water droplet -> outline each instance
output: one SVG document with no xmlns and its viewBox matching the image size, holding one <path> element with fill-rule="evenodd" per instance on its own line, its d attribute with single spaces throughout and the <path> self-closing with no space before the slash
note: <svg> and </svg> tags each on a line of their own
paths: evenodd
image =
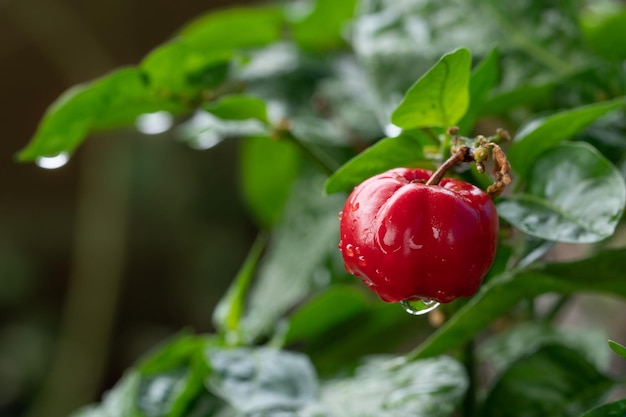
<svg viewBox="0 0 626 417">
<path fill-rule="evenodd" d="M 375 273 L 378 278 L 382 278 L 384 275 L 380 269 L 376 269 L 375 272 Z"/>
<path fill-rule="evenodd" d="M 69 161 L 69 157 L 68 153 L 63 152 L 51 157 L 38 157 L 35 162 L 40 168 L 49 169 L 56 169 L 61 167 L 65 165 Z"/>
<path fill-rule="evenodd" d="M 391 138 L 399 136 L 402 132 L 402 128 L 396 125 L 390 123 L 383 128 L 384 132 L 387 137 Z"/>
<path fill-rule="evenodd" d="M 404 300 L 400 302 L 403 309 L 408 313 L 412 315 L 422 315 L 434 310 L 441 304 L 433 299 L 420 299 L 418 300 Z"/>
<path fill-rule="evenodd" d="M 360 255 L 361 254 L 361 250 L 360 247 L 356 246 L 354 249 L 357 255 Z"/>
<path fill-rule="evenodd" d="M 355 253 L 354 252 L 354 248 L 352 244 L 347 244 L 345 247 L 345 252 L 346 256 L 351 257 L 353 257 Z"/>
<path fill-rule="evenodd" d="M 343 211 L 340 211 L 338 214 L 338 219 L 341 220 L 343 216 Z"/>
<path fill-rule="evenodd" d="M 338 242 L 337 246 L 341 251 L 341 249 L 343 246 L 343 240 L 339 239 L 339 244 Z"/>
<path fill-rule="evenodd" d="M 137 129 L 144 134 L 153 135 L 164 133 L 172 127 L 174 120 L 172 114 L 166 111 L 158 111 L 158 112 L 142 114 L 136 120 L 135 124 Z"/>
<path fill-rule="evenodd" d="M 359 256 L 357 259 L 357 264 L 360 266 L 367 266 L 366 261 L 364 256 Z"/>
<path fill-rule="evenodd" d="M 359 209 L 360 205 L 360 204 L 361 203 L 357 202 L 353 204 L 352 203 L 351 209 L 352 207 L 352 211 L 357 211 Z"/>
</svg>

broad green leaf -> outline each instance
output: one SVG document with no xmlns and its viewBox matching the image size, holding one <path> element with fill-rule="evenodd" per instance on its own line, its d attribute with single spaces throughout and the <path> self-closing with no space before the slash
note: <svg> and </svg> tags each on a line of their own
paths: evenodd
<svg viewBox="0 0 626 417">
<path fill-rule="evenodd" d="M 559 344 L 544 345 L 532 353 L 516 361 L 500 376 L 486 399 L 480 414 L 485 417 L 498 416 L 565 416 L 576 417 L 599 401 L 604 394 L 614 385 L 614 381 L 601 373 L 578 352 Z"/>
<path fill-rule="evenodd" d="M 617 354 L 626 359 L 626 347 L 614 341 L 610 340 L 609 340 L 608 344 L 611 349 Z"/>
<path fill-rule="evenodd" d="M 217 50 L 230 50 L 263 46 L 280 39 L 284 18 L 281 9 L 275 6 L 266 6 L 264 7 L 232 8 L 211 12 L 194 20 L 183 28 L 179 34 L 185 43 L 206 51 Z"/>
<path fill-rule="evenodd" d="M 497 205 L 500 216 L 527 234 L 551 241 L 582 243 L 596 242 L 611 236 L 620 220 L 626 201 L 626 188 L 623 177 L 616 168 L 589 144 L 583 142 L 559 145 L 544 152 L 537 158 L 528 175 L 528 189 L 521 193 L 512 195 Z"/>
<path fill-rule="evenodd" d="M 335 49 L 345 44 L 342 34 L 345 25 L 354 15 L 357 3 L 356 0 L 345 0 L 341 1 L 331 0 L 315 0 L 312 12 L 302 19 L 291 24 L 291 27 L 295 41 L 305 49 L 321 51 Z"/>
<path fill-rule="evenodd" d="M 621 400 L 599 406 L 583 414 L 581 417 L 624 417 L 626 414 L 626 399 Z"/>
<path fill-rule="evenodd" d="M 288 344 L 293 342 L 312 341 L 321 336 L 323 332 L 358 315 L 368 308 L 370 302 L 363 292 L 350 287 L 338 286 L 333 286 L 326 291 L 311 299 L 291 316 L 289 325 L 289 329 L 285 337 L 285 343 Z"/>
<path fill-rule="evenodd" d="M 480 112 L 480 116 L 491 115 L 505 115 L 518 107 L 527 106 L 532 106 L 536 107 L 551 104 L 553 93 L 556 87 L 556 82 L 549 82 L 547 83 L 522 85 L 506 91 L 500 92 L 487 99 L 481 107 Z"/>
<path fill-rule="evenodd" d="M 21 161 L 29 161 L 41 156 L 53 156 L 63 152 L 72 153 L 91 132 L 115 128 L 124 125 L 132 124 L 139 115 L 159 110 L 180 111 L 180 106 L 162 99 L 153 94 L 142 72 L 134 68 L 122 68 L 90 83 L 73 87 L 57 99 L 47 110 L 34 136 L 26 148 L 17 155 Z"/>
<path fill-rule="evenodd" d="M 410 129 L 424 127 L 442 127 L 446 128 L 454 125 L 461 119 L 467 110 L 469 103 L 469 89 L 471 56 L 469 50 L 461 48 L 444 56 L 408 90 L 404 98 L 392 114 L 391 119 L 392 123 L 405 129 Z"/>
<path fill-rule="evenodd" d="M 192 368 L 178 368 L 162 373 L 144 376 L 141 380 L 138 390 L 136 402 L 138 408 L 144 417 L 182 417 L 190 403 L 203 387 L 203 378 L 199 375 L 194 375 Z"/>
<path fill-rule="evenodd" d="M 245 200 L 256 221 L 263 227 L 271 228 L 280 220 L 294 183 L 299 172 L 301 159 L 299 150 L 290 142 L 283 140 L 274 140 L 268 137 L 248 137 L 242 142 L 240 162 L 241 172 L 241 186 Z"/>
<path fill-rule="evenodd" d="M 426 135 L 420 132 L 404 133 L 397 137 L 383 139 L 368 148 L 347 162 L 328 179 L 325 185 L 325 191 L 329 194 L 341 191 L 349 191 L 355 186 L 370 177 L 392 168 L 403 167 L 413 167 L 430 165 L 423 154 L 423 145 L 429 141 Z"/>
<path fill-rule="evenodd" d="M 247 95 L 228 95 L 215 102 L 202 106 L 205 110 L 224 120 L 237 120 L 256 119 L 262 122 L 268 122 L 266 105 L 264 101 L 259 98 Z"/>
<path fill-rule="evenodd" d="M 400 417 L 413 416 L 436 417 L 450 416 L 463 397 L 467 386 L 467 377 L 461 364 L 452 358 L 442 357 L 410 362 L 401 357 L 390 359 L 374 359 L 358 368 L 353 376 L 332 380 L 323 384 L 321 391 L 321 402 L 332 415 L 355 417 L 375 416 L 380 417 Z"/>
<path fill-rule="evenodd" d="M 618 61 L 626 59 L 626 15 L 626 10 L 621 4 L 607 2 L 594 7 L 591 5 L 583 10 L 580 17 L 581 25 L 585 39 L 590 49 L 600 56 L 606 59 Z"/>
<path fill-rule="evenodd" d="M 116 416 L 133 417 L 143 417 L 138 408 L 136 402 L 141 379 L 139 372 L 130 368 L 111 390 L 105 393 L 100 408 L 103 416 L 110 417 Z"/>
<path fill-rule="evenodd" d="M 626 255 L 626 249 L 608 250 L 584 260 L 574 262 L 545 264 L 523 272 L 510 272 L 493 279 L 483 286 L 475 296 L 459 309 L 457 313 L 414 351 L 412 355 L 419 358 L 435 356 L 446 352 L 467 342 L 485 327 L 523 300 L 533 298 L 539 295 L 551 292 L 567 294 L 579 291 L 588 291 L 608 293 L 626 298 L 626 282 L 623 278 L 623 260 Z"/>
<path fill-rule="evenodd" d="M 247 415 L 262 413 L 297 411 L 315 398 L 318 389 L 316 373 L 308 358 L 304 355 L 270 348 L 242 348 L 229 350 L 211 349 L 207 350 L 206 357 L 212 372 L 207 381 L 208 388 L 215 394 L 220 397 L 236 410 Z"/>
<path fill-rule="evenodd" d="M 480 63 L 473 71 L 470 78 L 469 89 L 470 103 L 467 112 L 458 123 L 461 133 L 468 133 L 470 132 L 483 104 L 486 100 L 490 92 L 500 79 L 500 53 L 494 48 Z"/>
<path fill-rule="evenodd" d="M 605 369 L 610 361 L 610 353 L 605 344 L 606 338 L 606 331 L 598 328 L 581 327 L 564 329 L 558 328 L 546 321 L 534 321 L 518 324 L 510 327 L 504 331 L 488 338 L 479 345 L 478 355 L 481 360 L 488 363 L 490 368 L 499 373 L 506 369 L 509 365 L 520 358 L 537 350 L 540 346 L 557 343 L 573 348 L 598 369 Z"/>
<path fill-rule="evenodd" d="M 150 87 L 154 93 L 161 97 L 176 99 L 189 104 L 201 102 L 208 91 L 224 82 L 228 76 L 231 61 L 234 55 L 234 51 L 227 49 L 221 49 L 215 50 L 205 49 L 188 44 L 183 39 L 177 38 L 156 48 L 145 57 L 140 64 L 140 68 L 146 75 Z"/>
<path fill-rule="evenodd" d="M 235 344 L 239 342 L 240 338 L 239 331 L 239 325 L 244 309 L 244 304 L 247 292 L 255 272 L 259 260 L 267 243 L 267 235 L 261 232 L 255 241 L 237 275 L 231 284 L 227 292 L 220 300 L 214 310 L 213 317 L 213 322 L 217 330 L 226 336 L 226 342 Z"/>
<path fill-rule="evenodd" d="M 259 268 L 258 274 L 250 294 L 249 307 L 242 322 L 242 334 L 251 341 L 273 330 L 285 313 L 314 290 L 327 285 L 328 273 L 325 263 L 329 256 L 337 251 L 338 233 L 338 216 L 345 199 L 340 195 L 321 198 L 323 177 L 313 174 L 307 174 L 300 177 L 295 183 L 282 220 L 274 230 L 273 237 L 267 252 Z"/>
<path fill-rule="evenodd" d="M 537 119 L 525 125 L 516 135 L 513 143 L 507 153 L 513 168 L 520 176 L 525 177 L 536 159 L 547 150 L 565 140 L 570 139 L 590 125 L 599 118 L 613 110 L 623 107 L 626 102 L 623 98 L 611 101 L 593 104 L 561 112 L 546 118 Z"/>
</svg>

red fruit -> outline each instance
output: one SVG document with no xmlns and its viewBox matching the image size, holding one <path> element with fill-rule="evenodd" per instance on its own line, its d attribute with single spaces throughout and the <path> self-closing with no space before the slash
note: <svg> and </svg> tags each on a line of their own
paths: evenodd
<svg viewBox="0 0 626 417">
<path fill-rule="evenodd" d="M 495 207 L 488 195 L 475 186 L 456 179 L 444 178 L 439 185 L 424 185 L 433 172 L 420 169 L 397 168 L 375 176 L 358 185 L 349 196 L 341 214 L 339 247 L 342 253 L 347 271 L 359 277 L 386 302 L 410 301 L 424 299 L 447 303 L 459 297 L 468 297 L 475 293 L 493 262 L 497 245 L 498 219 Z"/>
</svg>

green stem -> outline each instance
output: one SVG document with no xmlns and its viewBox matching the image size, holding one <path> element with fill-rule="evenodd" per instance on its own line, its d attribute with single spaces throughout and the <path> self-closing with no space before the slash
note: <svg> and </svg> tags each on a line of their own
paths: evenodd
<svg viewBox="0 0 626 417">
<path fill-rule="evenodd" d="M 571 295 L 561 295 L 555 304 L 551 308 L 549 312 L 545 315 L 543 319 L 547 322 L 552 322 L 565 305 L 570 301 Z"/>
</svg>

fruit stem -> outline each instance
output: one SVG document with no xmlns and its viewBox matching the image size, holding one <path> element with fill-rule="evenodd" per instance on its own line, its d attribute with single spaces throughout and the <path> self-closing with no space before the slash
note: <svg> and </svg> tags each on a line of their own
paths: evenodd
<svg viewBox="0 0 626 417">
<path fill-rule="evenodd" d="M 459 164 L 463 162 L 470 162 L 474 160 L 473 156 L 472 156 L 470 147 L 463 146 L 442 164 L 434 173 L 428 180 L 425 184 L 428 185 L 438 185 L 445 175 L 448 170 Z"/>
</svg>

